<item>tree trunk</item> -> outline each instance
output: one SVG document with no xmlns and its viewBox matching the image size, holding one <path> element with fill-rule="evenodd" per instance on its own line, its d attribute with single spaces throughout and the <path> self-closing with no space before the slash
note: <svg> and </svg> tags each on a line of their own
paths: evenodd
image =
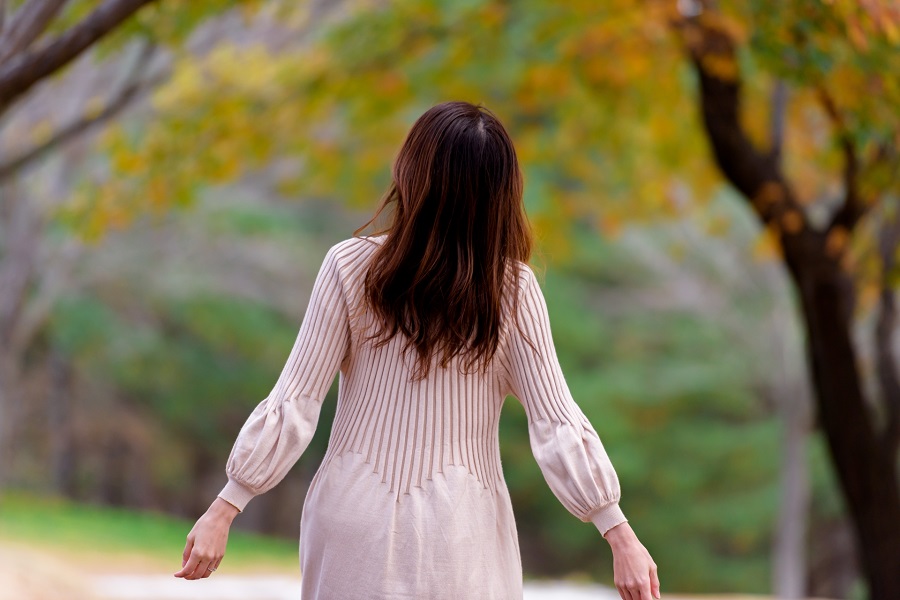
<svg viewBox="0 0 900 600">
<path fill-rule="evenodd" d="M 785 269 L 766 269 L 773 294 L 778 300 L 772 310 L 768 337 L 774 341 L 771 350 L 776 363 L 768 376 L 772 378 L 774 402 L 783 427 L 780 493 L 777 527 L 774 533 L 771 562 L 773 571 L 772 588 L 776 597 L 783 599 L 805 598 L 808 594 L 806 574 L 809 561 L 807 552 L 810 511 L 810 488 L 806 449 L 812 427 L 812 399 L 800 332 L 794 329 L 795 307 L 789 293 L 780 292 L 782 277 L 786 276 Z"/>
<path fill-rule="evenodd" d="M 807 345 L 813 382 L 817 396 L 817 413 L 854 527 L 862 570 L 867 576 L 871 600 L 895 600 L 900 598 L 900 493 L 896 459 L 882 442 L 869 417 L 861 386 L 851 335 L 851 283 L 837 265 L 827 268 L 794 263 L 791 270 L 799 290 L 807 333 Z"/>
<path fill-rule="evenodd" d="M 854 598 L 854 593 L 861 576 L 859 565 L 859 553 L 856 542 L 856 538 L 849 514 L 845 514 L 835 517 L 818 519 L 813 528 L 809 533 L 809 564 L 806 576 L 806 588 L 808 596 L 816 598 Z"/>
<path fill-rule="evenodd" d="M 809 427 L 806 416 L 808 399 L 801 385 L 793 385 L 782 390 L 798 392 L 779 398 L 782 421 L 784 427 L 782 449 L 781 495 L 777 527 L 773 550 L 773 586 L 776 597 L 783 599 L 805 598 L 807 594 L 805 578 L 806 568 L 806 540 L 809 506 L 809 488 L 806 449 Z"/>
<path fill-rule="evenodd" d="M 71 385 L 71 377 L 70 366 L 62 352 L 57 347 L 50 347 L 48 359 L 48 370 L 49 382 L 46 406 L 47 430 L 53 488 L 58 494 L 73 497 L 75 493 L 76 469 L 76 452 L 72 428 Z"/>
<path fill-rule="evenodd" d="M 16 482 L 16 464 L 15 456 L 17 444 L 16 433 L 16 425 L 21 422 L 21 415 L 23 403 L 21 396 L 21 372 L 16 357 L 10 355 L 6 348 L 0 348 L 0 491 Z"/>
</svg>

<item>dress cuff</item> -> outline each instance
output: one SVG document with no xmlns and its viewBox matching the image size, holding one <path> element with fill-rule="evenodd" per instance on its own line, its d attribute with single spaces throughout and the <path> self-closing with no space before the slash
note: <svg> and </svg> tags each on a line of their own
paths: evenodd
<svg viewBox="0 0 900 600">
<path fill-rule="evenodd" d="M 597 528 L 603 536 L 605 538 L 607 532 L 613 527 L 627 521 L 627 519 L 619 506 L 617 502 L 599 509 L 588 518 Z"/>
<path fill-rule="evenodd" d="M 217 496 L 235 506 L 238 510 L 242 512 L 250 500 L 257 495 L 252 490 L 235 480 L 229 477 L 228 482 Z"/>
</svg>

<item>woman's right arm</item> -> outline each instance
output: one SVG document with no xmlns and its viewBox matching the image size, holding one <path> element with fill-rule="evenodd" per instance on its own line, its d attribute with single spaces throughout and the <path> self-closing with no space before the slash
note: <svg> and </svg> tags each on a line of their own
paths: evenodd
<svg viewBox="0 0 900 600">
<path fill-rule="evenodd" d="M 315 431 L 322 403 L 343 359 L 349 350 L 350 340 L 348 314 L 338 267 L 338 255 L 342 250 L 340 245 L 334 245 L 326 255 L 313 286 L 308 307 L 293 347 L 274 387 L 268 396 L 254 408 L 238 435 L 226 464 L 227 483 L 209 509 L 197 522 L 188 536 L 182 562 L 183 568 L 174 576 L 195 579 L 208 577 L 216 568 L 224 553 L 231 522 L 252 498 L 267 491 L 279 483 L 305 450 Z"/>
</svg>

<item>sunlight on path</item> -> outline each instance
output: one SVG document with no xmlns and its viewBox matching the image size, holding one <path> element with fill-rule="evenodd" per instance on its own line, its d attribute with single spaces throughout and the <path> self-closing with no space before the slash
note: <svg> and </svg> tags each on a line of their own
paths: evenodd
<svg viewBox="0 0 900 600">
<path fill-rule="evenodd" d="M 75 568 L 54 557 L 20 548 L 13 549 L 0 545 L 0 600 L 94 600 L 95 596 L 90 593 L 90 580 Z"/>
<path fill-rule="evenodd" d="M 283 576 L 254 576 L 222 575 L 197 581 L 188 581 L 165 575 L 111 575 L 107 576 L 96 576 L 94 580 L 94 590 L 98 597 L 104 600 L 246 600 L 295 600 L 299 599 L 300 579 Z"/>
<path fill-rule="evenodd" d="M 248 576 L 222 575 L 200 581 L 184 581 L 170 576 L 148 575 L 112 575 L 94 577 L 94 592 L 99 599 L 106 600 L 299 600 L 300 579 L 283 576 Z M 526 585 L 524 600 L 619 600 L 619 594 L 613 590 L 600 586 L 579 586 L 553 582 L 549 583 L 530 583 Z"/>
</svg>

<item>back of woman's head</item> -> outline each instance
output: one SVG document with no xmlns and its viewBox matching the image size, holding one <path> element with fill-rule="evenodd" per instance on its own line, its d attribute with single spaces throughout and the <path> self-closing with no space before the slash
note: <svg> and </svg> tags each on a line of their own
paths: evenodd
<svg viewBox="0 0 900 600">
<path fill-rule="evenodd" d="M 465 102 L 446 102 L 430 108 L 414 123 L 393 165 L 391 184 L 371 224 L 385 208 L 391 207 L 394 216 L 382 246 L 375 252 L 365 279 L 366 299 L 382 325 L 375 335 L 381 345 L 401 332 L 417 355 L 416 377 L 425 377 L 435 356 L 445 368 L 454 356 L 461 355 L 465 371 L 485 368 L 498 348 L 507 295 L 515 293 L 517 261 L 528 262 L 533 241 L 523 206 L 523 183 L 513 143 L 499 120 L 487 108 Z"/>
</svg>

